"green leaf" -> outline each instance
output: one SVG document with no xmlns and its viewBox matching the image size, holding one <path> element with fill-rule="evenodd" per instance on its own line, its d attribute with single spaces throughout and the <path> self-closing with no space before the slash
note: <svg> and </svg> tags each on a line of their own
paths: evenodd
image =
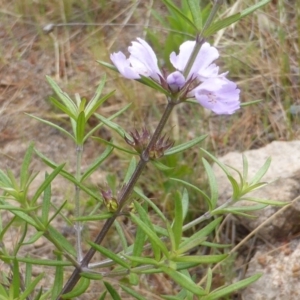
<svg viewBox="0 0 300 300">
<path fill-rule="evenodd" d="M 11 282 L 13 289 L 13 296 L 14 298 L 18 298 L 20 293 L 20 276 L 18 260 L 15 257 L 13 260 L 13 273 L 12 284 Z"/>
<path fill-rule="evenodd" d="M 90 242 L 88 243 L 95 249 L 106 257 L 111 259 L 112 260 L 117 264 L 122 266 L 126 269 L 130 269 L 130 265 L 123 259 L 119 256 L 114 253 L 106 248 L 103 247 L 97 244 Z"/>
<path fill-rule="evenodd" d="M 199 137 L 187 142 L 176 146 L 171 148 L 166 151 L 165 151 L 164 155 L 166 156 L 171 155 L 182 152 L 190 148 L 191 148 L 196 145 L 203 141 L 207 136 L 208 135 L 203 135 Z"/>
<path fill-rule="evenodd" d="M 151 162 L 158 170 L 163 171 L 169 171 L 174 169 L 174 167 L 169 167 L 160 162 L 156 160 L 151 160 Z"/>
<path fill-rule="evenodd" d="M 195 186 L 183 180 L 175 178 L 171 178 L 169 179 L 180 183 L 181 183 L 186 186 L 189 187 L 193 188 L 195 190 L 202 195 L 207 204 L 210 209 L 211 207 L 210 199 L 206 194 L 206 193 L 202 191 L 202 190 Z"/>
<path fill-rule="evenodd" d="M 82 272 L 81 271 L 80 276 L 93 280 L 101 280 L 103 279 L 103 275 L 99 273 L 95 272 L 94 272 L 90 270 L 91 271 L 86 272 Z"/>
<path fill-rule="evenodd" d="M 64 273 L 63 266 L 56 266 L 55 276 L 52 291 L 51 296 L 51 300 L 55 300 L 60 294 L 61 290 L 62 292 L 63 285 Z M 61 255 L 57 255 L 57 260 L 59 261 L 63 260 L 62 259 Z"/>
<path fill-rule="evenodd" d="M 21 211 L 15 210 L 11 210 L 10 212 L 14 214 L 14 215 L 19 217 L 19 218 L 23 220 L 27 223 L 31 225 L 37 229 L 38 231 L 39 229 L 39 227 L 32 217 L 31 218 L 28 214 Z"/>
<path fill-rule="evenodd" d="M 248 286 L 259 279 L 262 275 L 263 274 L 255 274 L 255 275 L 228 286 L 226 287 L 222 287 L 210 293 L 209 295 L 202 298 L 200 299 L 203 300 L 216 300 L 228 295 L 237 290 L 244 288 Z"/>
<path fill-rule="evenodd" d="M 247 158 L 243 153 L 242 157 L 243 161 L 243 177 L 242 177 L 244 182 L 247 182 L 248 172 L 248 162 Z"/>
<path fill-rule="evenodd" d="M 98 114 L 95 114 L 96 117 L 107 126 L 117 133 L 118 133 L 123 139 L 125 135 L 126 137 L 126 131 L 119 125 L 102 116 Z"/>
<path fill-rule="evenodd" d="M 92 99 L 90 100 L 85 109 L 86 115 L 86 116 L 87 121 L 93 113 L 105 100 L 103 101 L 102 99 L 99 101 L 100 96 L 105 85 L 106 79 L 106 74 L 104 73 L 99 84 L 95 93 Z"/>
<path fill-rule="evenodd" d="M 126 237 L 124 233 L 124 231 L 118 220 L 115 220 L 114 224 L 116 228 L 117 233 L 119 238 L 124 252 L 127 251 L 128 245 Z"/>
<path fill-rule="evenodd" d="M 206 37 L 210 36 L 221 29 L 227 27 L 245 17 L 253 12 L 258 9 L 270 2 L 270 0 L 262 0 L 256 4 L 246 9 L 241 12 L 228 17 L 222 20 L 216 22 L 210 26 L 204 31 L 203 36 Z"/>
<path fill-rule="evenodd" d="M 147 225 L 141 220 L 138 217 L 131 213 L 130 215 L 133 222 L 140 226 L 141 228 L 146 234 L 151 241 L 152 242 L 152 246 L 154 245 L 158 247 L 164 254 L 167 257 L 169 257 L 169 253 L 167 248 L 165 244 L 161 241 L 155 232 L 150 228 L 148 224 Z M 159 253 L 157 253 L 156 258 L 157 260 L 159 257 Z"/>
<path fill-rule="evenodd" d="M 64 170 L 61 170 L 60 175 L 62 176 L 71 182 L 80 187 L 81 191 L 82 190 L 95 199 L 99 199 L 99 196 L 94 193 L 89 189 L 79 182 L 77 180 L 73 175 Z M 41 153 L 37 150 L 35 149 L 36 154 L 41 158 L 44 163 L 54 169 L 58 167 L 56 164 L 47 158 Z"/>
<path fill-rule="evenodd" d="M 112 152 L 113 151 L 113 147 L 108 146 L 105 150 L 87 169 L 81 177 L 80 183 L 81 181 L 81 183 L 86 179 L 100 166 L 102 162 L 106 160 Z"/>
<path fill-rule="evenodd" d="M 201 287 L 197 285 L 189 278 L 181 273 L 170 268 L 169 267 L 161 266 L 162 271 L 169 276 L 179 285 L 198 296 L 202 296 L 206 295 L 206 292 Z"/>
<path fill-rule="evenodd" d="M 134 297 L 134 299 L 141 300 L 147 300 L 146 298 L 139 294 L 137 292 L 130 288 L 122 284 L 120 284 L 120 285 L 123 290 L 124 291 L 130 295 Z"/>
<path fill-rule="evenodd" d="M 133 245 L 132 257 L 133 256 L 140 257 L 143 251 L 143 247 L 145 243 L 146 237 L 146 235 L 144 231 L 139 227 L 137 227 L 136 232 L 135 239 Z M 132 262 L 132 267 L 134 267 L 137 265 L 135 261 L 133 264 Z"/>
<path fill-rule="evenodd" d="M 124 258 L 125 257 L 129 260 L 136 263 L 136 264 L 145 265 L 150 265 L 157 266 L 159 265 L 157 261 L 157 260 L 151 258 L 138 256 L 129 256 L 124 254 Z M 139 273 L 140 269 L 138 268 L 134 269 L 134 268 L 130 270 L 133 272 Z"/>
<path fill-rule="evenodd" d="M 287 202 L 279 201 L 268 199 L 264 199 L 252 197 L 244 197 L 240 200 L 245 200 L 268 205 L 279 206 L 284 206 L 290 203 Z"/>
<path fill-rule="evenodd" d="M 137 80 L 137 81 L 157 91 L 162 93 L 163 94 L 168 95 L 166 96 L 170 95 L 170 93 L 169 91 L 164 89 L 160 84 L 148 77 L 147 77 L 140 75 L 141 77 L 142 78 Z"/>
<path fill-rule="evenodd" d="M 3 260 L 8 260 L 12 261 L 15 259 L 19 262 L 29 263 L 35 265 L 56 266 L 72 266 L 72 263 L 67 261 L 62 261 L 46 259 L 41 259 L 25 257 L 19 257 L 4 255 L 0 255 L 0 258 Z"/>
<path fill-rule="evenodd" d="M 77 108 L 75 104 L 71 98 L 69 97 L 67 93 L 63 92 L 57 84 L 50 76 L 46 76 L 46 78 L 52 88 L 60 99 L 74 116 L 78 115 L 77 114 Z"/>
<path fill-rule="evenodd" d="M 51 226 L 49 226 L 47 230 L 48 230 L 48 232 L 51 236 L 51 237 L 55 239 L 57 243 L 61 245 L 66 251 L 75 257 L 76 256 L 76 252 L 74 248 L 68 240 L 60 233 L 54 228 Z M 47 235 L 45 232 L 45 236 L 47 237 Z"/>
<path fill-rule="evenodd" d="M 21 168 L 20 177 L 20 187 L 23 191 L 25 188 L 30 176 L 29 167 L 31 160 L 34 147 L 34 145 L 32 142 L 26 152 Z"/>
<path fill-rule="evenodd" d="M 180 17 L 180 19 L 181 19 L 189 25 L 193 27 L 196 31 L 197 30 L 197 26 L 182 12 L 172 1 L 166 0 L 162 0 L 162 1 L 168 8 L 171 11 Z M 199 14 L 199 11 L 198 12 Z"/>
<path fill-rule="evenodd" d="M 76 144 L 81 145 L 83 144 L 83 140 L 85 131 L 86 120 L 84 111 L 81 111 L 77 119 L 76 124 Z"/>
<path fill-rule="evenodd" d="M 45 188 L 44 192 L 42 204 L 42 213 L 41 220 L 44 226 L 46 226 L 48 222 L 49 212 L 50 212 L 51 198 L 51 183 Z M 45 174 L 45 179 L 46 181 L 48 176 L 49 176 L 47 172 Z"/>
<path fill-rule="evenodd" d="M 255 100 L 241 103 L 241 105 L 239 106 L 244 107 L 252 105 L 259 103 L 263 101 L 263 99 L 258 99 L 260 100 Z"/>
<path fill-rule="evenodd" d="M 180 244 L 180 253 L 184 253 L 183 249 L 185 249 L 189 247 L 189 245 L 194 245 L 194 241 L 200 239 L 200 240 L 207 237 L 220 223 L 222 221 L 222 217 L 220 217 L 210 222 L 210 223 L 200 230 L 184 241 Z M 187 251 L 192 248 L 190 248 L 185 251 Z"/>
<path fill-rule="evenodd" d="M 99 88 L 101 84 L 100 84 L 96 92 L 96 93 L 93 98 L 88 104 L 86 108 L 86 120 L 88 120 L 93 113 L 108 99 L 114 94 L 114 90 L 103 97 L 98 101 L 98 99 L 97 97 L 99 97 L 102 91 L 98 91 Z M 100 93 L 99 96 L 98 95 L 98 93 Z"/>
<path fill-rule="evenodd" d="M 136 158 L 133 156 L 131 159 L 131 160 L 126 173 L 124 178 L 123 185 L 126 185 L 129 181 L 136 168 L 137 163 L 136 162 Z"/>
<path fill-rule="evenodd" d="M 90 284 L 90 279 L 83 277 L 81 277 L 80 280 L 72 291 L 68 293 L 62 295 L 61 298 L 64 299 L 72 299 L 76 298 L 84 293 L 88 288 Z"/>
<path fill-rule="evenodd" d="M 187 3 L 188 1 L 189 8 L 193 18 L 194 24 L 194 25 L 197 29 L 197 30 L 199 33 L 202 27 L 202 16 L 199 3 L 199 0 L 188 0 Z"/>
<path fill-rule="evenodd" d="M 167 220 L 163 212 L 156 206 L 154 202 L 145 195 L 144 194 L 140 188 L 136 187 L 134 188 L 134 192 L 148 204 L 155 212 L 164 222 L 167 222 Z"/>
<path fill-rule="evenodd" d="M 263 176 L 265 175 L 269 168 L 271 163 L 271 157 L 269 157 L 264 164 L 255 175 L 250 182 L 249 185 L 253 185 L 259 183 Z"/>
<path fill-rule="evenodd" d="M 28 287 L 30 285 L 32 277 L 32 264 L 30 263 L 26 263 L 25 276 L 25 287 Z"/>
<path fill-rule="evenodd" d="M 40 231 L 37 232 L 32 236 L 30 238 L 27 242 L 24 242 L 21 244 L 26 245 L 33 244 L 35 242 L 41 237 L 43 236 L 44 232 Z"/>
<path fill-rule="evenodd" d="M 35 193 L 31 200 L 31 205 L 34 205 L 38 199 L 41 194 L 43 193 L 53 180 L 61 171 L 63 168 L 65 164 L 63 164 L 58 166 L 57 166 L 50 175 L 48 175 L 41 185 L 39 187 Z"/>
<path fill-rule="evenodd" d="M 28 298 L 36 288 L 38 283 L 40 282 L 44 275 L 44 273 L 41 273 L 31 282 L 29 286 L 26 286 L 26 288 L 24 292 L 19 296 L 18 300 L 24 300 L 28 299 Z"/>
<path fill-rule="evenodd" d="M 176 193 L 174 199 L 175 204 L 174 217 L 174 222 L 172 226 L 172 230 L 174 235 L 175 243 L 175 249 L 173 250 L 177 250 L 181 241 L 182 236 L 183 216 L 183 210 L 182 206 L 181 197 L 180 193 Z"/>
<path fill-rule="evenodd" d="M 213 276 L 212 269 L 210 268 L 207 269 L 206 278 L 207 276 L 205 290 L 207 294 L 209 294 L 212 284 L 212 278 Z"/>
<path fill-rule="evenodd" d="M 68 132 L 63 128 L 53 123 L 40 118 L 30 114 L 26 113 L 25 114 L 27 115 L 34 119 L 35 119 L 56 129 L 58 130 L 70 138 L 75 142 L 76 142 L 75 138 Z"/>
<path fill-rule="evenodd" d="M 114 114 L 109 117 L 108 120 L 111 120 L 115 118 L 120 115 L 129 108 L 132 104 L 133 103 L 129 103 Z M 102 123 L 100 123 L 93 128 L 85 135 L 84 139 L 83 143 L 84 142 L 95 132 L 101 127 L 105 124 L 101 122 Z M 96 114 L 95 115 L 96 117 Z"/>
<path fill-rule="evenodd" d="M 187 262 L 201 264 L 206 264 L 217 263 L 223 260 L 229 256 L 226 254 L 222 254 L 220 255 L 207 255 L 199 256 L 195 255 L 189 256 L 181 256 L 172 258 L 172 261 L 179 262 Z"/>
<path fill-rule="evenodd" d="M 117 292 L 112 286 L 110 283 L 104 281 L 104 284 L 107 290 L 111 296 L 113 300 L 122 300 L 120 296 L 119 296 Z"/>
<path fill-rule="evenodd" d="M 183 217 L 183 221 L 187 215 L 189 208 L 189 196 L 186 188 L 184 188 L 182 197 L 182 201 Z"/>
<path fill-rule="evenodd" d="M 76 120 L 76 114 L 74 114 L 68 109 L 70 108 L 68 108 L 59 102 L 59 101 L 52 97 L 49 97 L 49 99 L 52 103 L 55 106 L 60 110 L 68 115 L 71 119 Z"/>
<path fill-rule="evenodd" d="M 111 142 L 106 140 L 99 137 L 92 137 L 93 140 L 95 140 L 100 143 L 105 144 L 109 146 L 117 149 L 123 152 L 128 153 L 134 155 L 138 155 L 138 153 L 134 151 L 130 150 L 127 149 L 117 145 Z"/>
<path fill-rule="evenodd" d="M 211 209 L 212 211 L 216 207 L 219 195 L 218 194 L 218 187 L 216 178 L 210 165 L 205 158 L 202 158 L 202 160 L 206 173 L 208 177 L 208 183 L 209 183 L 211 198 L 210 196 Z"/>
<path fill-rule="evenodd" d="M 108 291 L 104 291 L 98 300 L 105 300 L 105 299 L 107 292 Z"/>
<path fill-rule="evenodd" d="M 85 216 L 74 218 L 74 220 L 79 221 L 84 221 L 82 222 L 88 221 L 92 221 L 105 220 L 113 216 L 113 213 L 104 213 L 100 214 L 88 216 Z"/>
</svg>

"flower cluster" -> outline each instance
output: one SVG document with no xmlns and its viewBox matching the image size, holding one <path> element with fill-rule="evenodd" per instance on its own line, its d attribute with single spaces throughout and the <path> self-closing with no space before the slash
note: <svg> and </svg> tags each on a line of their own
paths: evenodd
<svg viewBox="0 0 300 300">
<path fill-rule="evenodd" d="M 180 46 L 178 55 L 173 51 L 170 56 L 170 61 L 176 70 L 170 74 L 165 78 L 160 70 L 158 66 L 157 58 L 153 50 L 147 42 L 139 38 L 128 48 L 130 54 L 129 59 L 121 52 L 111 54 L 111 59 L 118 70 L 123 76 L 129 79 L 139 79 L 143 76 L 150 78 L 165 87 L 167 86 L 171 93 L 180 93 L 182 90 L 182 97 L 186 98 L 194 98 L 204 107 L 211 110 L 217 114 L 231 114 L 240 108 L 239 94 L 240 92 L 235 83 L 226 78 L 227 73 L 219 74 L 219 67 L 213 63 L 219 56 L 218 50 L 207 42 L 203 43 L 188 74 L 184 76 L 183 72 L 194 49 L 196 41 L 186 41 Z"/>
</svg>

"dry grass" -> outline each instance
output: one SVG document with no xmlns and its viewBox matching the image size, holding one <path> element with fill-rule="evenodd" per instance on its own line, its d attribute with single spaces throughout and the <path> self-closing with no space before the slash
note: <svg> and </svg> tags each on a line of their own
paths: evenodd
<svg viewBox="0 0 300 300">
<path fill-rule="evenodd" d="M 122 79 L 118 74 L 106 70 L 97 64 L 96 60 L 108 61 L 109 53 L 118 50 L 124 50 L 135 37 L 145 35 L 144 28 L 158 26 L 150 15 L 150 7 L 160 8 L 160 3 L 147 2 L 90 0 L 84 1 L 46 1 L 16 0 L 10 1 L 0 0 L 0 108 L 0 124 L 1 168 L 9 167 L 17 172 L 25 150 L 31 140 L 35 141 L 38 148 L 55 161 L 60 162 L 73 158 L 73 145 L 61 137 L 59 133 L 30 119 L 23 112 L 28 112 L 66 125 L 65 117 L 54 111 L 47 99 L 52 93 L 45 80 L 45 75 L 52 75 L 70 95 L 77 93 L 89 99 L 92 95 L 103 73 L 108 72 L 107 92 L 116 88 L 116 93 L 99 112 L 107 117 L 131 101 L 133 106 L 125 115 L 117 120 L 127 131 L 145 126 L 154 129 L 165 102 L 163 97 L 133 82 Z M 176 110 L 166 131 L 177 143 L 208 132 L 209 136 L 202 146 L 220 155 L 230 151 L 258 148 L 274 140 L 290 140 L 299 138 L 299 114 L 291 114 L 291 106 L 300 105 L 299 90 L 300 38 L 299 1 L 274 0 L 262 10 L 219 33 L 212 40 L 221 52 L 220 63 L 224 71 L 229 69 L 231 78 L 238 82 L 240 88 L 243 102 L 261 99 L 259 104 L 243 108 L 233 116 L 220 117 L 203 111 L 201 107 L 190 107 L 184 104 Z M 174 186 L 166 181 L 169 172 L 163 174 L 150 166 L 149 177 L 142 178 L 140 183 L 153 199 L 158 199 L 164 211 L 171 214 L 172 207 L 167 203 Z M 200 164 L 201 156 L 195 148 L 189 156 L 179 156 L 167 162 L 177 167 L 175 171 L 177 175 L 200 185 L 205 185 Z M 106 172 L 114 172 L 121 181 L 129 159 L 117 153 L 106 165 Z M 151 280 L 153 294 L 174 288 L 167 285 L 168 280 L 154 276 Z M 84 164 L 88 164 L 100 151 L 99 146 L 92 142 L 87 145 Z M 234 5 L 221 8 L 224 16 L 246 7 L 245 1 L 234 1 Z M 198 196 L 191 194 L 193 216 L 201 212 Z M 46 33 L 43 29 L 46 24 L 55 24 L 52 32 Z M 97 134 L 110 138 L 110 133 L 105 128 Z M 147 288 L 147 282 L 141 282 L 141 288 Z M 41 165 L 37 160 L 35 166 L 38 170 Z"/>
</svg>

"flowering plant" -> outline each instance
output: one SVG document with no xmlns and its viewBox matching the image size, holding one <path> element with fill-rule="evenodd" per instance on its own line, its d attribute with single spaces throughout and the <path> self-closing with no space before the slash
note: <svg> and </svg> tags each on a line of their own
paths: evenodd
<svg viewBox="0 0 300 300">
<path fill-rule="evenodd" d="M 240 92 L 235 83 L 226 78 L 227 73 L 219 74 L 219 67 L 213 63 L 219 56 L 217 49 L 211 46 L 207 42 L 203 43 L 191 67 L 187 68 L 189 59 L 196 45 L 196 41 L 187 41 L 182 44 L 178 56 L 174 51 L 170 55 L 170 61 L 176 70 L 165 77 L 159 69 L 156 55 L 148 43 L 140 38 L 137 38 L 138 42 L 132 42 L 132 46 L 128 48 L 130 54 L 129 59 L 121 52 L 111 54 L 110 58 L 118 70 L 125 78 L 132 79 L 141 79 L 141 76 L 150 78 L 160 84 L 167 91 L 165 93 L 176 94 L 176 101 L 184 101 L 189 98 L 195 98 L 204 107 L 211 110 L 217 114 L 231 114 L 240 108 L 239 94 Z"/>
<path fill-rule="evenodd" d="M 18 180 L 11 171 L 0 171 L 0 187 L 3 191 L 0 208 L 9 210 L 13 216 L 1 232 L 1 239 L 5 236 L 8 228 L 13 224 L 20 227 L 22 234 L 12 254 L 2 243 L 0 251 L 0 259 L 13 269 L 12 278 L 7 278 L 6 284 L 0 284 L 0 299 L 33 299 L 75 299 L 86 293 L 92 281 L 98 280 L 101 284 L 99 299 L 104 299 L 108 292 L 114 300 L 121 300 L 120 292 L 125 293 L 136 299 L 146 299 L 142 290 L 136 287 L 144 277 L 150 281 L 153 274 L 160 273 L 169 278 L 175 288 L 172 295 L 157 295 L 149 290 L 151 298 L 168 299 L 194 299 L 209 300 L 218 299 L 250 284 L 259 278 L 259 274 L 228 285 L 223 285 L 214 289 L 212 285 L 214 270 L 230 255 L 220 250 L 229 246 L 219 244 L 209 238 L 221 222 L 224 213 L 242 214 L 246 216 L 249 211 L 258 209 L 270 204 L 277 205 L 281 203 L 263 199 L 247 197 L 258 204 L 253 207 L 241 208 L 233 205 L 248 193 L 265 185 L 261 180 L 268 168 L 270 160 L 265 163 L 249 183 L 247 179 L 247 161 L 245 157 L 243 174 L 237 171 L 239 180 L 235 179 L 228 168 L 205 149 L 198 150 L 222 168 L 233 187 L 232 197 L 222 205 L 218 207 L 218 189 L 216 179 L 208 160 L 202 159 L 210 189 L 209 193 L 180 178 L 168 178 L 177 184 L 172 199 L 173 214 L 166 215 L 138 184 L 139 179 L 149 162 L 160 170 L 170 170 L 158 159 L 186 151 L 202 142 L 207 135 L 200 136 L 178 145 L 162 132 L 175 106 L 194 99 L 204 107 L 218 114 L 232 114 L 241 107 L 240 92 L 236 84 L 227 78 L 228 72 L 220 73 L 215 61 L 219 56 L 218 50 L 205 41 L 206 37 L 238 20 L 267 3 L 262 1 L 233 18 L 213 22 L 220 1 L 216 1 L 204 25 L 199 18 L 203 13 L 196 0 L 188 0 L 191 18 L 187 18 L 170 0 L 162 1 L 195 30 L 195 41 L 184 41 L 179 48 L 179 53 L 170 53 L 170 61 L 175 70 L 168 74 L 158 68 L 158 59 L 149 44 L 139 37 L 128 49 L 130 54 L 128 58 L 121 52 L 111 54 L 112 65 L 102 62 L 101 64 L 117 71 L 126 78 L 138 81 L 164 94 L 167 100 L 163 113 L 154 132 L 145 127 L 128 132 L 112 120 L 130 108 L 130 104 L 108 118 L 96 113 L 99 107 L 110 98 L 112 92 L 101 97 L 105 83 L 105 75 L 90 102 L 76 95 L 74 100 L 62 90 L 50 76 L 46 78 L 59 99 L 51 98 L 52 104 L 69 117 L 72 131 L 68 131 L 55 123 L 35 116 L 30 116 L 53 127 L 72 140 L 76 146 L 75 175 L 63 165 L 58 165 L 46 157 L 31 145 L 27 150 Z M 130 155 L 130 162 L 121 187 L 118 192 L 106 181 L 97 192 L 84 183 L 115 150 Z M 96 137 L 106 148 L 84 171 L 81 165 L 84 144 L 91 135 L 104 124 L 127 142 L 125 146 Z M 66 202 L 57 207 L 51 201 L 51 183 L 59 175 L 75 185 L 74 198 L 74 218 L 70 219 L 63 214 Z M 43 237 L 55 248 L 55 259 L 37 259 L 30 256 L 22 257 L 19 253 L 23 246 L 34 243 Z M 29 189 L 35 176 L 29 169 L 33 151 L 53 170 L 30 196 Z M 188 220 L 189 200 L 188 188 L 196 191 L 204 200 L 207 211 L 193 220 Z M 88 241 L 88 251 L 83 251 L 82 230 L 88 221 L 104 221 L 94 241 Z M 53 227 L 53 222 L 59 215 L 69 223 L 74 223 L 76 240 L 75 246 L 57 229 Z M 52 287 L 43 289 L 42 281 L 44 274 L 34 276 L 32 268 L 37 265 L 52 266 L 54 275 Z M 99 202 L 90 214 L 83 216 L 80 201 L 82 191 Z M 114 226 L 120 245 L 116 250 L 100 245 Z M 130 237 L 122 225 L 121 216 L 135 227 Z M 87 124 L 93 114 L 100 123 L 90 130 Z M 195 268 L 202 266 L 201 279 L 196 276 Z M 28 237 L 27 227 L 33 228 L 36 232 Z M 20 263 L 25 265 L 25 276 L 23 279 Z M 101 261 L 91 262 L 96 252 Z M 73 273 L 67 277 L 67 267 L 72 267 Z M 158 221 L 153 223 L 152 213 Z M 128 145 L 134 149 L 129 150 Z"/>
</svg>

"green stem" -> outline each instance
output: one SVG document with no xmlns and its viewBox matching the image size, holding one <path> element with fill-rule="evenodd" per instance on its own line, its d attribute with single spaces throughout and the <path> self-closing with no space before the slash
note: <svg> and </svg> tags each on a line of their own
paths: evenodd
<svg viewBox="0 0 300 300">
<path fill-rule="evenodd" d="M 207 29 L 214 19 L 215 16 L 219 8 L 223 2 L 223 0 L 215 0 L 209 16 L 206 21 L 201 31 L 201 33 L 198 33 L 196 37 L 196 43 L 192 52 L 190 56 L 187 64 L 184 69 L 183 74 L 186 78 L 188 75 L 194 63 L 202 45 L 204 42 L 203 32 Z"/>
<path fill-rule="evenodd" d="M 108 231 L 113 224 L 115 220 L 127 202 L 132 192 L 135 185 L 147 163 L 149 160 L 149 154 L 150 150 L 155 144 L 159 138 L 164 127 L 174 107 L 177 103 L 173 100 L 177 99 L 168 99 L 168 103 L 157 127 L 147 147 L 140 156 L 140 160 L 135 170 L 125 188 L 123 189 L 119 199 L 119 205 L 117 210 L 111 218 L 107 219 L 98 235 L 93 243 L 101 244 Z M 86 268 L 94 255 L 96 251 L 94 248 L 90 248 L 86 255 L 84 257 L 80 265 L 80 267 L 75 269 L 67 282 L 58 298 L 60 300 L 62 295 L 71 291 L 76 285 L 80 278 L 80 272 Z"/>
<path fill-rule="evenodd" d="M 81 240 L 82 224 L 80 221 L 76 221 L 75 224 L 76 238 L 76 242 L 77 262 L 81 262 L 83 256 L 82 251 L 81 244 Z M 83 145 L 77 145 L 76 148 L 76 179 L 79 183 L 81 179 L 81 165 L 83 149 Z M 80 190 L 79 186 L 75 185 L 75 217 L 77 218 L 81 216 L 80 209 Z"/>
</svg>

